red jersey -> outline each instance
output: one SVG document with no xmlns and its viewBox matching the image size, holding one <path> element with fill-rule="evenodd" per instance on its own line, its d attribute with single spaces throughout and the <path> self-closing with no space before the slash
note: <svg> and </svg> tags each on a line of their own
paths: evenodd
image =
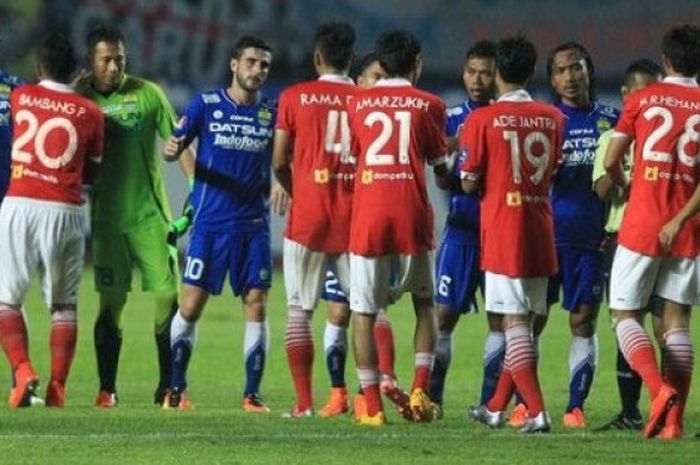
<svg viewBox="0 0 700 465">
<path fill-rule="evenodd" d="M 554 240 L 553 218 L 549 194 L 553 173 L 561 157 L 562 143 L 563 115 L 552 105 L 534 102 L 526 91 L 518 90 L 504 95 L 493 105 L 476 110 L 469 117 L 459 142 L 466 157 L 461 169 L 463 179 L 480 179 L 483 193 L 481 204 L 481 268 L 486 271 L 516 278 L 546 277 L 557 273 L 557 261 Z"/>
<path fill-rule="evenodd" d="M 301 83 L 286 89 L 280 97 L 276 129 L 286 131 L 294 141 L 292 176 L 293 196 L 285 236 L 313 250 L 331 253 L 347 252 L 354 178 L 354 168 L 351 163 L 347 103 L 349 98 L 357 93 L 358 89 L 349 78 L 335 75 L 323 75 L 318 80 Z"/>
<path fill-rule="evenodd" d="M 13 91 L 10 97 L 13 124 L 12 175 L 7 196 L 25 197 L 69 204 L 79 205 L 83 203 L 81 193 L 86 157 L 100 163 L 103 151 L 104 118 L 99 108 L 91 101 L 73 92 L 69 86 L 50 81 L 43 81 L 36 85 L 22 86 Z"/>
<path fill-rule="evenodd" d="M 631 95 L 625 105 L 613 137 L 625 135 L 635 140 L 635 148 L 630 197 L 621 226 L 618 239 L 619 243 L 632 250 L 647 256 L 660 256 L 669 255 L 662 248 L 658 239 L 658 234 L 665 223 L 672 219 L 691 197 L 698 183 L 700 147 L 700 90 L 693 78 L 667 78 L 662 82 L 653 84 Z M 672 246 L 670 257 L 694 257 L 700 254 L 700 240 L 698 236 L 699 221 L 696 215 L 681 229 Z"/>
<path fill-rule="evenodd" d="M 444 162 L 447 149 L 445 137 L 446 112 L 444 103 L 436 96 L 414 88 L 406 79 L 388 79 L 379 81 L 375 87 L 358 95 L 348 107 L 353 144 L 352 154 L 358 154 L 349 252 L 365 256 L 380 256 L 390 254 L 415 254 L 433 249 L 433 212 L 428 198 L 425 176 L 425 162 L 434 165 Z"/>
</svg>

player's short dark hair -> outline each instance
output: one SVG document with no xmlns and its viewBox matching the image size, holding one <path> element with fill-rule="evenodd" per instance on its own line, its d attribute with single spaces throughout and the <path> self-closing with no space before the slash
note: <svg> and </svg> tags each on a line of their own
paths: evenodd
<svg viewBox="0 0 700 465">
<path fill-rule="evenodd" d="M 595 87 L 596 81 L 595 68 L 590 54 L 586 48 L 581 44 L 575 41 L 569 41 L 559 45 L 549 52 L 547 63 L 547 72 L 548 78 L 551 78 L 553 71 L 554 58 L 557 53 L 569 50 L 575 50 L 581 57 L 585 61 L 589 79 L 589 97 L 591 100 L 595 99 L 596 94 Z"/>
<path fill-rule="evenodd" d="M 241 56 L 244 50 L 248 48 L 255 48 L 264 50 L 268 52 L 272 52 L 272 47 L 268 42 L 261 38 L 254 36 L 243 36 L 235 43 L 232 49 L 231 54 L 231 59 L 240 59 Z"/>
<path fill-rule="evenodd" d="M 51 32 L 43 40 L 37 52 L 37 61 L 43 70 L 50 78 L 59 82 L 65 83 L 69 82 L 77 66 L 77 60 L 75 56 L 74 50 L 68 38 L 61 34 L 56 32 Z"/>
<path fill-rule="evenodd" d="M 524 35 L 520 34 L 515 36 L 503 39 L 499 41 L 496 47 L 495 60 L 495 64 L 500 76 L 506 83 L 523 85 L 534 73 L 537 60 L 537 53 L 533 44 Z"/>
<path fill-rule="evenodd" d="M 356 70 L 355 76 L 358 76 L 365 72 L 366 69 L 374 62 L 378 60 L 377 56 L 374 52 L 370 52 L 363 56 L 359 61 L 357 65 Z"/>
<path fill-rule="evenodd" d="M 375 52 L 380 63 L 385 70 L 388 76 L 404 76 L 410 73 L 414 68 L 417 56 L 421 53 L 421 45 L 417 38 L 410 32 L 403 30 L 393 30 L 380 35 L 375 44 Z"/>
<path fill-rule="evenodd" d="M 101 42 L 105 42 L 111 44 L 120 44 L 125 45 L 125 37 L 121 30 L 115 27 L 106 25 L 98 25 L 89 32 L 86 40 L 87 50 L 89 54 L 92 54 L 97 44 Z"/>
<path fill-rule="evenodd" d="M 673 70 L 685 76 L 692 77 L 696 76 L 700 70 L 700 28 L 689 24 L 685 24 L 671 29 L 665 33 L 662 43 L 662 52 L 673 68 Z"/>
<path fill-rule="evenodd" d="M 661 66 L 655 62 L 649 59 L 644 58 L 633 61 L 626 69 L 624 75 L 624 83 L 628 85 L 635 74 L 645 74 L 656 78 L 657 77 L 663 74 Z"/>
<path fill-rule="evenodd" d="M 497 44 L 490 40 L 481 40 L 474 43 L 467 51 L 465 55 L 465 61 L 469 60 L 473 58 L 479 58 L 494 59 L 496 54 L 496 50 Z"/>
<path fill-rule="evenodd" d="M 325 63 L 338 70 L 346 70 L 350 65 L 353 55 L 356 38 L 356 34 L 354 29 L 350 24 L 343 22 L 330 22 L 318 26 L 315 32 L 313 42 L 314 46 L 320 53 Z"/>
</svg>

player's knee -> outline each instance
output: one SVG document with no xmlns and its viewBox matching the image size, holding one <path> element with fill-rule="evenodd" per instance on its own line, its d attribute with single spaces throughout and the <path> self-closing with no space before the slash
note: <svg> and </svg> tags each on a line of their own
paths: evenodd
<svg viewBox="0 0 700 465">
<path fill-rule="evenodd" d="M 487 312 L 487 320 L 489 331 L 494 332 L 504 332 L 503 319 L 503 315 L 490 312 Z"/>
<path fill-rule="evenodd" d="M 245 317 L 247 321 L 256 321 L 260 322 L 265 321 L 266 315 L 266 307 L 267 295 L 266 291 L 258 289 L 252 289 L 247 292 L 244 298 Z"/>
<path fill-rule="evenodd" d="M 591 337 L 595 334 L 596 326 L 596 322 L 593 314 L 589 312 L 582 312 L 578 313 L 571 313 L 570 326 L 572 334 L 579 337 Z"/>
<path fill-rule="evenodd" d="M 328 302 L 327 317 L 327 321 L 336 326 L 342 327 L 346 327 L 349 325 L 350 317 L 350 312 L 349 305 L 344 303 L 338 302 Z"/>
<path fill-rule="evenodd" d="M 124 292 L 101 292 L 99 300 L 100 302 L 100 313 L 109 313 L 115 321 L 120 320 L 121 314 L 127 299 L 127 294 Z"/>
<path fill-rule="evenodd" d="M 449 310 L 449 308 L 440 305 L 436 306 L 437 322 L 438 330 L 442 332 L 447 332 L 452 333 L 460 317 L 459 313 L 453 312 Z"/>
</svg>

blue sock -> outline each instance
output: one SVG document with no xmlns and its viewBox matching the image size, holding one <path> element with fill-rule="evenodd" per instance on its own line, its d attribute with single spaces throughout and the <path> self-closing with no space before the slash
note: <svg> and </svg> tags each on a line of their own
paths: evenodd
<svg viewBox="0 0 700 465">
<path fill-rule="evenodd" d="M 451 332 L 443 331 L 439 331 L 438 338 L 435 348 L 435 357 L 431 376 L 430 391 L 429 396 L 432 401 L 442 405 L 443 402 L 444 388 L 446 376 L 451 361 L 452 349 L 452 336 Z"/>
<path fill-rule="evenodd" d="M 256 322 L 246 321 L 244 340 L 244 353 L 246 372 L 246 383 L 244 396 L 257 393 L 259 392 L 265 365 L 267 348 L 267 328 L 265 322 Z"/>
<path fill-rule="evenodd" d="M 494 393 L 498 379 L 500 375 L 505 354 L 505 336 L 503 332 L 497 332 L 491 331 L 487 336 L 484 347 L 483 368 L 483 379 L 482 383 L 480 405 L 485 405 Z"/>
<path fill-rule="evenodd" d="M 195 340 L 196 330 L 196 323 L 185 320 L 178 311 L 174 316 L 171 323 L 172 372 L 171 388 L 176 389 L 183 390 L 187 387 L 186 374 Z"/>
<path fill-rule="evenodd" d="M 347 329 L 329 322 L 326 322 L 324 334 L 324 345 L 327 367 L 331 381 L 332 387 L 341 388 L 346 386 L 345 377 L 345 367 L 347 355 L 346 345 L 347 347 Z"/>
<path fill-rule="evenodd" d="M 586 338 L 575 336 L 571 345 L 569 361 L 570 369 L 569 402 L 565 412 L 570 412 L 575 408 L 583 409 L 584 402 L 588 395 L 592 384 L 597 358 L 597 335 L 590 338 Z"/>
</svg>

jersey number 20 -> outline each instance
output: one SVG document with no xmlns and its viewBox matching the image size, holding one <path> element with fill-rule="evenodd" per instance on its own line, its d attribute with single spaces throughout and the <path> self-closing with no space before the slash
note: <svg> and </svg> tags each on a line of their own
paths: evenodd
<svg viewBox="0 0 700 465">
<path fill-rule="evenodd" d="M 78 137 L 77 130 L 71 121 L 62 117 L 53 117 L 40 124 L 36 116 L 29 111 L 23 109 L 18 111 L 15 117 L 15 123 L 18 127 L 21 123 L 27 123 L 26 131 L 17 137 L 13 145 L 12 154 L 12 159 L 19 162 L 28 164 L 32 162 L 33 156 L 35 154 L 43 165 L 50 169 L 59 169 L 69 164 L 77 151 Z M 68 137 L 68 142 L 62 153 L 54 158 L 46 153 L 46 139 L 52 130 L 64 130 Z M 24 148 L 34 138 L 34 153 L 28 151 Z"/>
</svg>

